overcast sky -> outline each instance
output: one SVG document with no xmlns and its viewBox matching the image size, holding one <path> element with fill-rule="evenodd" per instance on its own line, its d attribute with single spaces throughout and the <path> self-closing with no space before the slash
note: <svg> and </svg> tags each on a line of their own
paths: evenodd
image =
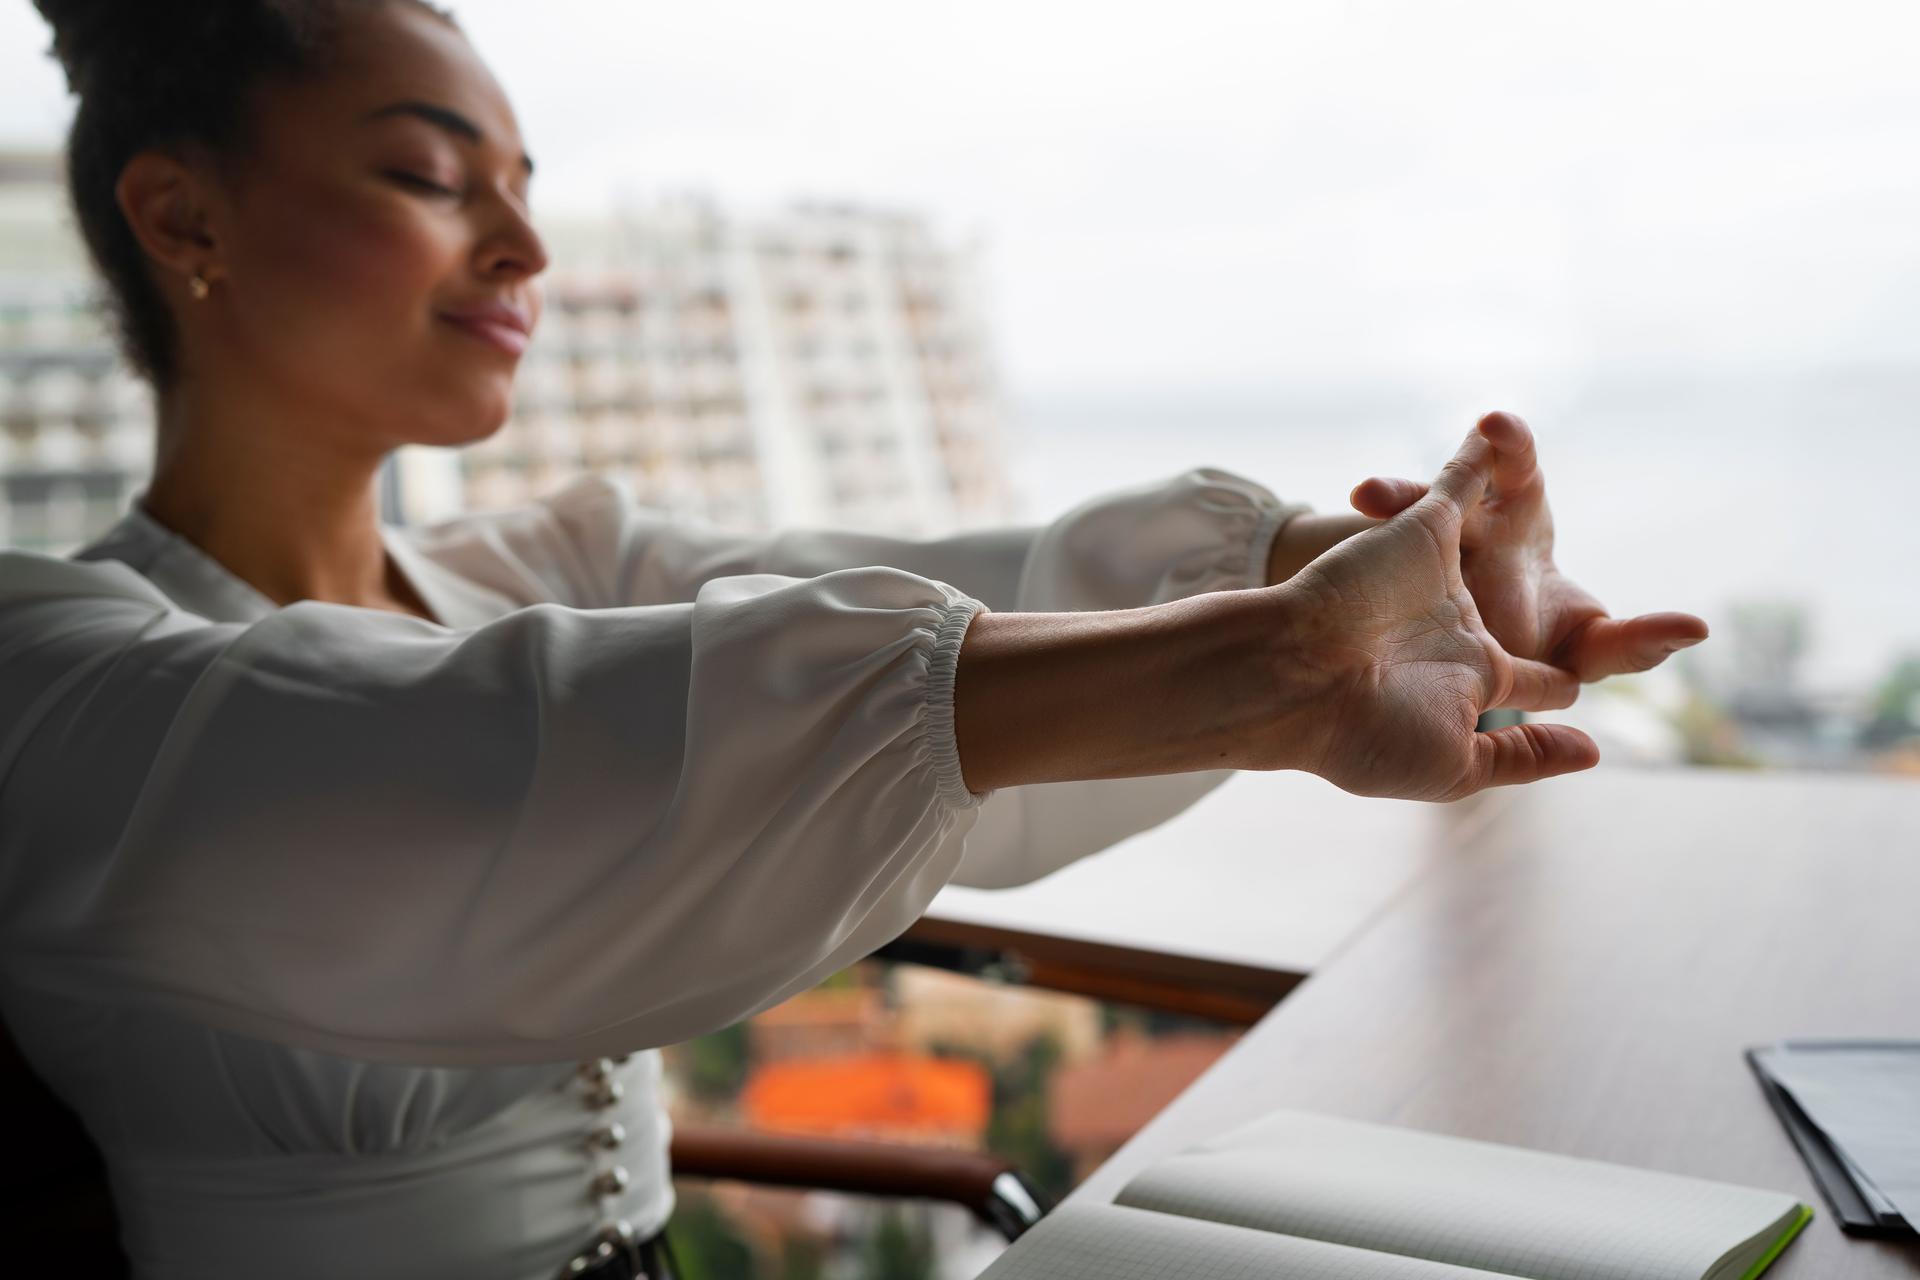
<svg viewBox="0 0 1920 1280">
<path fill-rule="evenodd" d="M 589 0 L 466 0 L 454 7 L 512 96 L 539 166 L 537 208 L 604 209 L 616 195 L 699 189 L 748 207 L 805 197 L 865 199 L 924 210 L 949 234 L 988 242 L 997 346 L 1015 391 L 1261 386 L 1355 375 L 1498 380 L 1546 369 L 1654 364 L 1913 361 L 1920 337 L 1920 5 L 1893 3 L 1247 3 L 1192 0 L 1151 5 L 997 0 L 934 7 L 891 0 L 710 0 L 676 5 Z M 0 142 L 57 142 L 69 109 L 41 24 L 26 0 L 0 0 Z"/>
</svg>

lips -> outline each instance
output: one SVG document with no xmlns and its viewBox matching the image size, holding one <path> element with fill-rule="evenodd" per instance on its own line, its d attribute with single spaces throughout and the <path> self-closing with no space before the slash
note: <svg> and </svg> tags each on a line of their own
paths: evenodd
<svg viewBox="0 0 1920 1280">
<path fill-rule="evenodd" d="M 441 312 L 439 317 L 475 338 L 491 345 L 507 354 L 517 356 L 524 352 L 530 342 L 531 319 L 524 310 L 504 302 L 491 302 Z"/>
</svg>

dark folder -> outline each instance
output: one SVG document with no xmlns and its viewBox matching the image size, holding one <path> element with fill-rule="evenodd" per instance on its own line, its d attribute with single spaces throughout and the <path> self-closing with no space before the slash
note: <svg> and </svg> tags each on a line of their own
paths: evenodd
<svg viewBox="0 0 1920 1280">
<path fill-rule="evenodd" d="M 1792 1077 L 1838 1059 L 1829 1055 L 1866 1052 L 1877 1055 L 1912 1053 L 1916 1071 L 1920 1069 L 1920 1044 L 1908 1042 L 1794 1042 L 1751 1049 L 1745 1055 L 1768 1101 L 1778 1115 L 1843 1230 L 1854 1235 L 1914 1238 L 1917 1231 L 1883 1189 L 1873 1184 L 1874 1168 L 1862 1165 L 1857 1154 L 1848 1152 L 1820 1123 L 1820 1116 L 1810 1112 L 1789 1086 Z M 1898 1126 L 1915 1127 L 1916 1117 L 1888 1115 L 1889 1131 Z"/>
</svg>

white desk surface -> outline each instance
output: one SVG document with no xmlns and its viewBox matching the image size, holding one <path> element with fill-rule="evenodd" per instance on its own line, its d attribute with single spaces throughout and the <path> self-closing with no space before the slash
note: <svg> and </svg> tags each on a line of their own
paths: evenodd
<svg viewBox="0 0 1920 1280">
<path fill-rule="evenodd" d="M 1470 806 L 1444 806 L 1354 797 L 1309 774 L 1245 772 L 1229 780 L 1183 815 L 1030 885 L 1004 890 L 944 889 L 926 913 L 929 918 L 1010 929 L 1301 974 L 1309 974 L 1447 851 L 1467 841 L 1482 817 Z"/>
</svg>

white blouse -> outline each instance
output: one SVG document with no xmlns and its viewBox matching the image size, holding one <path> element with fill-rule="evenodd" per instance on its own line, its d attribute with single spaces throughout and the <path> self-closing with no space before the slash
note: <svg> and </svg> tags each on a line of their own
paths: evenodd
<svg viewBox="0 0 1920 1280">
<path fill-rule="evenodd" d="M 1183 810 L 1224 773 L 967 791 L 953 742 L 952 695 L 957 650 L 977 610 L 1106 610 L 1261 584 L 1272 535 L 1293 511 L 1261 486 L 1218 470 L 1198 470 L 1087 503 L 1050 525 L 920 541 L 810 531 L 751 537 L 663 519 L 616 482 L 589 476 L 527 507 L 384 532 L 390 555 L 439 621 L 308 600 L 280 608 L 135 507 L 75 559 L 0 553 L 0 1012 L 33 1065 L 77 1109 L 105 1154 L 136 1275 L 546 1279 L 607 1222 L 651 1234 L 672 1211 L 657 1047 L 725 1027 L 809 987 L 901 934 L 946 883 L 1001 887 L 1030 881 Z"/>
</svg>

